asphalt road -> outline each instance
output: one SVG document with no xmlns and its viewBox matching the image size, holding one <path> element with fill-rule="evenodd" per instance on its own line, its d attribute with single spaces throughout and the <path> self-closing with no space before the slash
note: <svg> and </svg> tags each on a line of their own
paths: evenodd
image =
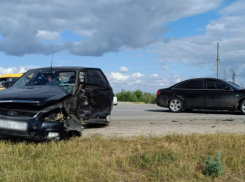
<svg viewBox="0 0 245 182">
<path fill-rule="evenodd" d="M 116 106 L 114 106 L 112 113 L 112 120 L 115 121 L 125 120 L 132 121 L 132 120 L 137 121 L 143 121 L 141 120 L 150 121 L 156 121 L 177 120 L 217 120 L 215 119 L 222 120 L 244 120 L 245 122 L 245 116 L 240 114 L 239 112 L 220 111 L 194 110 L 191 112 L 186 112 L 176 113 L 170 112 L 168 108 L 166 108 L 160 107 L 154 104 L 139 104 L 131 103 L 121 102 Z"/>
<path fill-rule="evenodd" d="M 150 135 L 157 135 L 180 134 L 203 133 L 214 133 L 218 132 L 225 133 L 245 133 L 245 115 L 241 115 L 239 112 L 217 111 L 195 110 L 191 112 L 171 113 L 167 108 L 163 108 L 153 104 L 139 104 L 133 103 L 119 102 L 117 106 L 114 106 L 112 113 L 112 120 L 110 126 L 105 127 L 97 126 L 93 126 L 87 129 L 83 132 L 84 136 L 88 136 L 92 135 L 97 134 L 108 137 L 109 136 L 121 136 L 125 137 L 129 136 Z"/>
</svg>

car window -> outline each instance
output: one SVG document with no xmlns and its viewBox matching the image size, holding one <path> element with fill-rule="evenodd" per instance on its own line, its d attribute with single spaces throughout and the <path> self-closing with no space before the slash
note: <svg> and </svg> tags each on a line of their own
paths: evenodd
<svg viewBox="0 0 245 182">
<path fill-rule="evenodd" d="M 186 83 L 186 88 L 189 89 L 203 89 L 203 81 L 201 80 L 192 80 L 194 81 L 190 81 Z"/>
<path fill-rule="evenodd" d="M 214 83 L 214 81 L 206 81 L 206 89 L 216 89 L 216 87 Z"/>
<path fill-rule="evenodd" d="M 219 81 L 211 80 L 206 80 L 206 88 L 209 89 L 214 89 L 223 90 L 227 88 L 227 85 Z"/>
<path fill-rule="evenodd" d="M 59 70 L 49 69 L 51 70 L 33 70 L 28 72 L 19 79 L 13 86 L 13 87 L 32 86 L 58 86 L 64 90 L 69 93 L 73 92 L 74 87 L 76 82 L 76 73 L 75 71 Z"/>
<path fill-rule="evenodd" d="M 175 89 L 184 89 L 185 88 L 185 84 L 186 82 L 182 83 L 181 83 L 176 86 L 172 87 Z"/>
<path fill-rule="evenodd" d="M 16 81 L 20 78 L 12 78 L 11 82 L 12 81 L 15 82 Z"/>
<path fill-rule="evenodd" d="M 219 81 L 215 81 L 216 89 L 224 89 L 222 90 L 227 89 L 228 86 L 225 84 Z"/>
<path fill-rule="evenodd" d="M 178 85 L 173 88 L 175 89 L 203 89 L 203 80 L 189 80 L 191 81 L 187 81 Z"/>
<path fill-rule="evenodd" d="M 234 89 L 237 90 L 244 89 L 244 87 L 240 85 L 239 85 L 236 83 L 234 83 L 230 81 L 225 81 L 225 83 L 226 83 Z"/>
<path fill-rule="evenodd" d="M 104 86 L 108 86 L 109 85 L 107 80 L 103 73 L 99 70 L 97 70 L 91 69 L 93 70 L 88 70 L 88 79 L 89 83 L 92 83 Z"/>
</svg>

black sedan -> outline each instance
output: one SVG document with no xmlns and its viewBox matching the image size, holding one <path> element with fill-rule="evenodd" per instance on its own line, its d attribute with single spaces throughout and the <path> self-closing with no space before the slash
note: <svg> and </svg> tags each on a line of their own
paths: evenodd
<svg viewBox="0 0 245 182">
<path fill-rule="evenodd" d="M 74 67 L 53 67 L 51 68 L 41 68 L 30 70 L 26 73 L 11 87 L 0 91 L 0 135 L 39 140 L 64 139 L 68 138 L 74 134 L 80 135 L 86 124 L 97 123 L 109 124 L 111 116 L 111 112 L 113 105 L 112 101 L 113 97 L 113 91 L 107 79 L 101 69 L 96 68 Z"/>
<path fill-rule="evenodd" d="M 245 89 L 237 84 L 219 79 L 211 78 L 198 78 L 194 79 L 191 79 L 183 81 L 168 88 L 162 89 L 157 90 L 157 99 L 156 101 L 158 106 L 169 108 L 172 112 L 190 111 L 194 109 L 207 109 L 224 110 L 237 111 L 235 110 L 241 111 L 242 114 L 245 114 Z"/>
</svg>

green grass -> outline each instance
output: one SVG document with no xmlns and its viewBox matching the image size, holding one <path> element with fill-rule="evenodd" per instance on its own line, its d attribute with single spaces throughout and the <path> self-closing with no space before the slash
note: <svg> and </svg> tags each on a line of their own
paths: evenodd
<svg viewBox="0 0 245 182">
<path fill-rule="evenodd" d="M 232 134 L 218 134 L 202 135 L 194 134 L 192 135 L 171 135 L 163 137 L 154 137 L 114 138 L 105 138 L 97 136 L 77 138 L 67 141 L 44 143 L 31 143 L 21 142 L 13 143 L 4 141 L 0 141 L 0 181 L 16 181 L 20 182 L 25 181 L 82 181 L 139 181 L 211 181 L 245 181 L 245 136 Z M 221 176 L 216 177 L 205 175 L 206 163 L 208 156 L 215 156 L 222 153 L 221 161 L 224 166 L 225 173 Z"/>
</svg>

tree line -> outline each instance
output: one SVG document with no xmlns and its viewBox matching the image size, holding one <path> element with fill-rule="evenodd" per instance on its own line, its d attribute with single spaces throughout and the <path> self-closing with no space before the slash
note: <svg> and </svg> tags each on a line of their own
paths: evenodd
<svg viewBox="0 0 245 182">
<path fill-rule="evenodd" d="M 150 103 L 155 104 L 156 102 L 156 94 L 154 94 L 146 92 L 142 92 L 142 91 L 138 89 L 134 91 L 131 91 L 121 90 L 121 92 L 117 93 L 116 94 L 118 101 L 122 101 L 135 102 L 139 102 Z"/>
</svg>

